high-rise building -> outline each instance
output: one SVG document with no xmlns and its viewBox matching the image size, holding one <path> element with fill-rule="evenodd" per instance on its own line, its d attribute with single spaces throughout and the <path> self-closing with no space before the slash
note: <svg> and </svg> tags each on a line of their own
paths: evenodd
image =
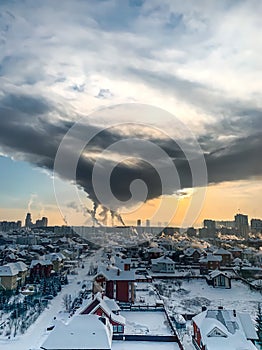
<svg viewBox="0 0 262 350">
<path fill-rule="evenodd" d="M 32 226 L 32 222 L 31 213 L 27 213 L 25 221 L 25 227 L 31 227 Z"/>
<path fill-rule="evenodd" d="M 204 227 L 205 228 L 206 228 L 207 237 L 208 236 L 215 236 L 216 232 L 216 222 L 214 220 L 206 219 L 205 219 L 203 223 Z"/>
<path fill-rule="evenodd" d="M 37 227 L 47 227 L 48 222 L 48 218 L 46 217 L 42 217 L 42 219 L 40 219 L 36 220 L 36 222 L 34 226 Z"/>
<path fill-rule="evenodd" d="M 42 225 L 43 227 L 47 227 L 48 225 L 48 218 L 46 217 L 42 217 Z"/>
<path fill-rule="evenodd" d="M 247 238 L 248 236 L 249 231 L 248 216 L 246 215 L 240 214 L 236 214 L 234 218 L 235 218 L 235 227 L 238 232 L 243 238 Z"/>
<path fill-rule="evenodd" d="M 260 219 L 251 219 L 251 228 L 252 232 L 262 232 L 262 220 Z"/>
</svg>

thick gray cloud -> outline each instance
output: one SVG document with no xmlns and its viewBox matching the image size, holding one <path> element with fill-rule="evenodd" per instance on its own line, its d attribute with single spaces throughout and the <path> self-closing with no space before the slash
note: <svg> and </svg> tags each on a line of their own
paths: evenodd
<svg viewBox="0 0 262 350">
<path fill-rule="evenodd" d="M 30 162 L 40 167 L 52 170 L 58 148 L 64 136 L 74 123 L 65 119 L 52 120 L 50 116 L 54 112 L 59 113 L 52 103 L 41 97 L 31 97 L 13 94 L 4 96 L 0 101 L 0 115 L 1 119 L 0 138 L 0 146 L 2 151 L 13 156 Z M 227 135 L 223 122 L 219 124 L 209 125 L 208 133 L 199 137 L 200 142 L 205 146 L 205 157 L 207 166 L 209 183 L 215 183 L 238 180 L 262 175 L 262 163 L 260 162 L 262 149 L 262 131 L 258 121 L 260 112 L 251 110 L 248 123 L 246 119 L 248 109 L 237 117 L 238 124 L 232 119 L 230 132 L 235 138 L 217 142 L 217 146 L 214 150 L 214 141 L 217 136 L 223 136 L 223 129 Z M 192 187 L 192 178 L 189 164 L 183 151 L 175 141 L 161 135 L 162 137 L 150 137 L 146 129 L 143 135 L 143 128 L 139 127 L 139 132 L 136 136 L 135 128 L 130 128 L 130 133 L 124 136 L 117 130 L 108 128 L 101 132 L 96 126 L 89 124 L 80 126 L 81 133 L 77 137 L 85 138 L 87 129 L 92 129 L 92 133 L 97 135 L 89 143 L 79 158 L 77 170 L 77 185 L 84 189 L 88 195 L 93 201 L 98 203 L 92 182 L 92 174 L 94 163 L 105 149 L 124 138 L 137 138 L 149 140 L 163 149 L 173 161 L 179 173 L 182 188 Z M 106 168 L 114 164 L 119 154 L 123 154 L 128 157 L 128 161 L 119 163 L 113 170 L 111 178 L 111 187 L 114 194 L 119 200 L 126 201 L 131 197 L 130 185 L 134 179 L 141 179 L 148 185 L 148 199 L 156 198 L 162 194 L 174 194 L 179 188 L 166 188 L 166 193 L 162 193 L 162 184 L 158 174 L 152 165 L 140 159 L 142 156 L 137 148 L 135 153 L 127 148 L 118 148 L 118 154 L 112 154 L 112 159 L 104 157 L 102 165 Z M 240 133 L 244 128 L 247 132 L 247 123 L 249 135 L 244 138 Z M 67 173 L 60 173 L 59 176 L 67 180 L 74 180 L 67 177 Z M 166 164 L 160 159 L 156 159 L 164 170 Z M 195 185 L 202 186 L 201 182 Z"/>
</svg>

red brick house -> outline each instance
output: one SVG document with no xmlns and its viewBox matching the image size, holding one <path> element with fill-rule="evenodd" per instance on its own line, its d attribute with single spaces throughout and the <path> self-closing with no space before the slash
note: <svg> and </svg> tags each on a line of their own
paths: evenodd
<svg viewBox="0 0 262 350">
<path fill-rule="evenodd" d="M 33 278 L 39 277 L 40 278 L 44 277 L 45 278 L 50 277 L 51 273 L 51 272 L 53 269 L 53 265 L 51 261 L 49 260 L 32 260 L 30 266 L 30 277 Z"/>
<path fill-rule="evenodd" d="M 109 298 L 100 293 L 97 293 L 92 300 L 82 307 L 79 313 L 81 315 L 94 314 L 100 316 L 106 317 L 112 325 L 113 329 L 113 333 L 124 333 L 125 322 L 125 318 L 119 314 L 120 308 L 114 299 Z"/>
<path fill-rule="evenodd" d="M 103 268 L 98 269 L 100 270 L 94 278 L 93 289 L 93 293 L 100 292 L 102 287 L 102 289 L 107 297 L 113 299 L 120 302 L 133 303 L 135 299 L 135 274 L 133 270 L 127 271 L 123 271 L 118 268 L 112 267 Z"/>
</svg>

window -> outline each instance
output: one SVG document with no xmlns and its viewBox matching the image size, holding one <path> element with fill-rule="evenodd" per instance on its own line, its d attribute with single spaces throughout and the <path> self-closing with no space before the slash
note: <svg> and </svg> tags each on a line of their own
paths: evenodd
<svg viewBox="0 0 262 350">
<path fill-rule="evenodd" d="M 118 327 L 117 325 L 113 325 L 113 333 L 117 333 Z"/>
<path fill-rule="evenodd" d="M 121 333 L 123 332 L 123 326 L 122 325 L 118 325 L 118 332 Z"/>
<path fill-rule="evenodd" d="M 206 335 L 209 337 L 225 337 L 226 339 L 227 335 L 225 333 L 216 327 L 215 327 Z"/>
</svg>

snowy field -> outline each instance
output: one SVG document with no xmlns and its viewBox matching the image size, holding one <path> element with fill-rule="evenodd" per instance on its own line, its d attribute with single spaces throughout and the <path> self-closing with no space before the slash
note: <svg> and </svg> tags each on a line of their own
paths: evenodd
<svg viewBox="0 0 262 350">
<path fill-rule="evenodd" d="M 156 311 L 122 311 L 120 314 L 126 318 L 125 334 L 140 334 L 161 335 L 171 335 L 171 329 L 170 329 L 164 312 Z"/>
<path fill-rule="evenodd" d="M 177 343 L 167 342 L 143 342 L 123 341 L 113 341 L 112 348 L 112 350 L 150 350 L 153 348 L 159 350 L 179 350 L 179 347 Z"/>
<path fill-rule="evenodd" d="M 258 302 L 262 302 L 262 294 L 257 291 L 251 291 L 247 285 L 240 281 L 232 281 L 232 288 L 230 289 L 214 288 L 208 285 L 205 280 L 190 280 L 188 281 L 182 281 L 182 285 L 179 287 L 174 287 L 175 291 L 170 291 L 170 297 L 166 300 L 166 304 L 170 307 L 168 308 L 178 313 L 197 313 L 201 312 L 201 307 L 204 306 L 216 308 L 219 306 L 230 309 L 236 309 L 237 311 L 248 312 L 254 320 L 256 315 Z M 172 282 L 169 285 L 173 286 Z"/>
</svg>

